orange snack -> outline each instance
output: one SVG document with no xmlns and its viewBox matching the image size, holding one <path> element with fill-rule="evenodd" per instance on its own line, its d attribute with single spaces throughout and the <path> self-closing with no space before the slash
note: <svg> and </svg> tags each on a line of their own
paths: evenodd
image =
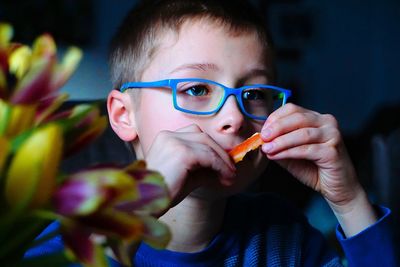
<svg viewBox="0 0 400 267">
<path fill-rule="evenodd" d="M 260 133 L 257 132 L 247 139 L 238 145 L 233 148 L 229 153 L 229 154 L 233 159 L 235 163 L 237 163 L 243 159 L 244 157 L 249 151 L 257 149 L 259 146 L 263 144 L 263 142 L 260 136 Z"/>
</svg>

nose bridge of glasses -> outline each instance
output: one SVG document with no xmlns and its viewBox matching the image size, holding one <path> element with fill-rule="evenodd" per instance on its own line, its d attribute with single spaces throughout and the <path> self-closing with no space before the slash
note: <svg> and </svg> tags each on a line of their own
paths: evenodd
<svg viewBox="0 0 400 267">
<path fill-rule="evenodd" d="M 225 92 L 225 97 L 224 95 L 225 100 L 225 102 L 227 98 L 232 95 L 235 96 L 237 103 L 240 104 L 241 102 L 241 88 L 232 88 L 224 86 Z"/>
<path fill-rule="evenodd" d="M 244 109 L 241 98 L 241 88 L 232 88 L 225 86 L 224 87 L 225 94 L 220 104 L 220 108 L 221 108 L 225 105 L 231 95 L 232 96 L 236 99 L 234 100 L 236 100 L 234 104 L 235 104 L 237 109 L 241 111 L 240 112 L 244 114 L 247 113 L 242 109 Z"/>
</svg>

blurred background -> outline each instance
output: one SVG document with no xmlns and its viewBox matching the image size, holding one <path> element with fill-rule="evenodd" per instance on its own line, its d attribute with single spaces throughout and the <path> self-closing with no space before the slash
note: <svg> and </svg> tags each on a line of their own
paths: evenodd
<svg viewBox="0 0 400 267">
<path fill-rule="evenodd" d="M 331 113 L 338 119 L 348 148 L 361 180 L 374 200 L 392 208 L 395 214 L 395 224 L 399 225 L 400 197 L 396 195 L 400 187 L 400 0 L 336 0 L 252 0 L 263 12 L 276 46 L 278 70 L 278 85 L 294 90 L 294 96 L 291 101 L 322 113 Z M 64 89 L 71 97 L 72 101 L 88 101 L 96 99 L 103 99 L 112 88 L 109 78 L 107 66 L 107 56 L 108 44 L 113 34 L 126 13 L 137 2 L 134 0 L 0 0 L 0 21 L 10 22 L 15 28 L 15 40 L 31 43 L 36 35 L 49 31 L 54 36 L 61 51 L 68 45 L 76 45 L 84 49 L 84 59 L 73 77 Z M 290 178 L 283 178 L 267 186 L 292 199 L 307 212 L 312 223 L 329 236 L 335 223 L 323 203 L 313 194 Z M 99 147 L 90 153 L 92 160 L 100 160 L 97 155 Z M 396 231 L 395 236 L 399 240 L 400 233 Z M 111 158 L 118 158 L 119 154 L 115 153 Z M 105 148 L 101 155 L 108 153 Z M 286 176 L 278 171 L 281 177 Z"/>
<path fill-rule="evenodd" d="M 332 113 L 338 118 L 345 134 L 357 134 L 364 129 L 382 108 L 398 106 L 400 102 L 399 74 L 400 50 L 400 1 L 396 0 L 375 1 L 371 0 L 252 0 L 264 10 L 277 48 L 280 79 L 280 85 L 294 89 L 294 101 L 315 110 Z M 136 0 L 0 0 L 0 19 L 11 22 L 15 28 L 15 40 L 30 41 L 41 32 L 51 32 L 59 45 L 78 45 L 84 49 L 85 57 L 74 77 L 66 86 L 64 90 L 70 93 L 72 99 L 92 99 L 103 98 L 111 88 L 107 68 L 106 56 L 109 41 L 127 11 L 135 4 Z"/>
</svg>

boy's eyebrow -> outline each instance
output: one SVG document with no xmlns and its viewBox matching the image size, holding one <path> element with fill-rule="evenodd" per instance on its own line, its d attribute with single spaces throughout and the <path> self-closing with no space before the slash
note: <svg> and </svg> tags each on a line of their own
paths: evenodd
<svg viewBox="0 0 400 267">
<path fill-rule="evenodd" d="M 210 70 L 219 71 L 220 69 L 216 64 L 210 63 L 187 63 L 189 64 L 184 64 L 172 70 L 169 74 L 173 74 L 174 73 L 183 70 L 191 69 L 205 71 Z M 261 76 L 266 77 L 268 81 L 272 79 L 272 74 L 271 70 L 263 68 L 255 68 L 248 71 L 250 72 L 245 75 L 240 80 L 241 82 L 245 82 L 247 80 Z"/>
<path fill-rule="evenodd" d="M 220 70 L 218 66 L 212 63 L 191 63 L 187 64 L 184 64 L 176 68 L 169 73 L 170 74 L 183 70 L 187 69 L 191 69 L 204 71 L 209 70 L 219 71 Z"/>
</svg>

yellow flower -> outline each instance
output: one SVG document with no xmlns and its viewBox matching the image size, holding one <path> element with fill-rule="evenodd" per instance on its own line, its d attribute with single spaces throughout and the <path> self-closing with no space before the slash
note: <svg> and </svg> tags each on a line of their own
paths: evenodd
<svg viewBox="0 0 400 267">
<path fill-rule="evenodd" d="M 29 47 L 24 45 L 19 47 L 13 51 L 9 57 L 9 68 L 11 73 L 15 74 L 15 76 L 19 79 L 21 79 L 26 73 L 29 69 L 31 62 L 31 56 L 32 52 L 30 48 Z"/>
<path fill-rule="evenodd" d="M 29 206 L 30 207 L 38 207 L 46 203 L 50 198 L 53 192 L 56 182 L 56 177 L 62 153 L 62 145 L 63 143 L 61 127 L 55 124 L 50 124 L 43 128 L 36 130 L 32 134 L 18 149 L 15 156 L 12 161 L 6 177 L 5 193 L 6 199 L 11 207 Z"/>
<path fill-rule="evenodd" d="M 32 104 L 30 105 L 12 105 L 0 99 L 0 134 L 4 135 L 8 137 L 14 137 L 23 132 L 29 129 L 34 125 L 36 109 L 36 106 Z"/>
<path fill-rule="evenodd" d="M 4 36 L 0 37 L 5 46 L 0 48 L 0 98 L 4 98 L 8 101 L 14 104 L 28 104 L 37 103 L 50 96 L 52 96 L 61 88 L 74 72 L 78 65 L 82 57 L 82 51 L 76 47 L 69 48 L 60 62 L 57 59 L 57 48 L 53 38 L 48 34 L 44 34 L 38 37 L 31 48 L 25 45 L 9 43 L 9 36 L 7 28 L 4 24 L 0 24 L 0 36 L 2 30 Z M 7 72 L 16 78 L 15 85 L 11 86 L 7 84 Z"/>
</svg>

